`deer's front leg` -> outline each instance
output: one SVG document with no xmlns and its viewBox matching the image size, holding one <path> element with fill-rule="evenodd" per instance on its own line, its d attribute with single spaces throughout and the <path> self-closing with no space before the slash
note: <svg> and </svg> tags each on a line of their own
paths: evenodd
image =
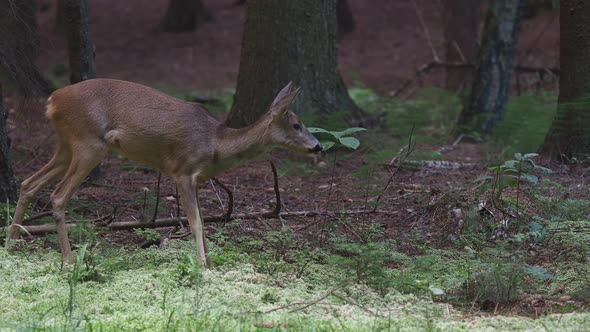
<svg viewBox="0 0 590 332">
<path fill-rule="evenodd" d="M 203 224 L 196 191 L 196 181 L 193 181 L 191 176 L 184 176 L 176 179 L 176 183 L 180 197 L 180 201 L 184 211 L 186 213 L 193 239 L 196 240 L 198 253 L 199 263 L 203 266 L 207 266 L 207 255 L 205 247 L 204 238 Z"/>
</svg>

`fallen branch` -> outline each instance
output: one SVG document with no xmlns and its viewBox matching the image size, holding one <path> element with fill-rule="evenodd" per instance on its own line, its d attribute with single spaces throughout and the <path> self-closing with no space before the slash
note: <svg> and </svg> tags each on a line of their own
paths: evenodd
<svg viewBox="0 0 590 332">
<path fill-rule="evenodd" d="M 46 211 L 39 213 L 32 216 L 23 220 L 24 223 L 30 222 L 35 220 L 50 216 L 52 216 L 52 211 Z"/>
<path fill-rule="evenodd" d="M 354 210 L 350 211 L 334 211 L 330 212 L 308 211 L 283 212 L 278 216 L 274 215 L 274 211 L 269 212 L 237 214 L 233 216 L 232 220 L 241 220 L 267 218 L 304 217 L 329 216 L 365 214 L 392 214 L 392 211 L 373 211 Z M 153 222 L 132 221 L 124 222 L 114 222 L 107 224 L 100 224 L 97 226 L 104 227 L 110 231 L 121 230 L 127 230 L 139 228 L 143 229 L 150 228 L 158 228 L 178 226 L 182 225 L 185 226 L 189 224 L 185 216 L 181 218 L 166 218 L 158 219 Z M 39 225 L 22 226 L 22 230 L 32 235 L 40 235 L 50 233 L 55 233 L 56 229 L 54 224 L 45 224 Z M 214 223 L 223 221 L 227 218 L 225 214 L 220 216 L 211 216 L 203 218 L 205 223 Z M 79 225 L 76 223 L 67 223 L 68 229 Z M 6 231 L 6 227 L 1 230 Z"/>
<path fill-rule="evenodd" d="M 423 74 L 429 72 L 433 68 L 437 67 L 450 68 L 460 68 L 475 69 L 476 65 L 472 63 L 455 63 L 435 61 L 431 61 L 419 67 L 416 71 L 415 76 L 408 79 L 404 82 L 400 88 L 394 91 L 390 92 L 390 96 L 394 97 L 398 95 L 402 92 L 415 81 Z M 532 66 L 516 65 L 513 69 L 518 72 L 529 73 L 535 73 L 542 75 L 549 73 L 558 77 L 560 76 L 560 68 L 552 67 L 536 67 Z"/>
<path fill-rule="evenodd" d="M 288 311 L 291 313 L 305 309 L 319 303 L 320 302 L 332 295 L 334 295 L 334 292 L 348 286 L 352 282 L 348 281 L 340 285 L 327 292 L 318 298 L 312 301 L 306 302 L 297 302 L 288 304 L 271 309 L 263 312 L 265 314 L 281 310 L 287 309 L 292 307 L 297 306 L 297 307 Z"/>
</svg>

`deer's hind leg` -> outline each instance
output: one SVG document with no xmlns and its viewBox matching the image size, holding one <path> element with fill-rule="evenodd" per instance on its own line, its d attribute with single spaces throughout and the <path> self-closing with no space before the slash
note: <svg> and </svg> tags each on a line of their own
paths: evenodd
<svg viewBox="0 0 590 332">
<path fill-rule="evenodd" d="M 13 218 L 8 234 L 9 238 L 13 240 L 19 238 L 22 224 L 23 224 L 25 212 L 31 202 L 39 192 L 54 182 L 65 174 L 71 161 L 71 153 L 68 148 L 59 145 L 53 157 L 47 164 L 34 174 L 21 183 L 19 197 Z"/>
<path fill-rule="evenodd" d="M 108 152 L 108 148 L 105 142 L 100 141 L 90 142 L 86 141 L 83 146 L 72 146 L 72 153 L 71 162 L 67 171 L 63 179 L 59 182 L 51 196 L 51 200 L 53 208 L 53 215 L 56 220 L 56 225 L 60 249 L 65 262 L 72 263 L 73 259 L 68 237 L 65 214 L 67 206 L 71 198 L 88 175 L 106 156 Z"/>
</svg>

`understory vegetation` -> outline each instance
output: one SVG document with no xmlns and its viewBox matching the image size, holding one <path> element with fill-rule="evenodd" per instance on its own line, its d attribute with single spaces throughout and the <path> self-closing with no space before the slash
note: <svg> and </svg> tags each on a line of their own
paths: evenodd
<svg viewBox="0 0 590 332">
<path fill-rule="evenodd" d="M 350 211 L 370 211 L 374 213 L 356 214 L 340 211 L 318 192 L 318 200 L 335 207 L 323 217 L 294 225 L 288 220 L 233 220 L 208 233 L 212 269 L 199 268 L 193 242 L 173 239 L 164 248 L 114 245 L 105 240 L 97 227 L 72 227 L 70 236 L 77 249 L 74 267 L 62 264 L 54 235 L 48 235 L 17 245 L 20 249 L 12 253 L 3 248 L 7 236 L 0 232 L 0 330 L 37 331 L 179 331 L 274 330 L 313 331 L 582 330 L 590 329 L 587 301 L 590 296 L 590 204 L 588 188 L 570 179 L 554 165 L 546 165 L 534 152 L 542 143 L 555 111 L 556 96 L 546 94 L 526 95 L 512 98 L 503 121 L 483 148 L 479 159 L 448 161 L 440 144 L 448 144 L 461 105 L 458 97 L 442 90 L 420 90 L 412 101 L 378 96 L 369 89 L 352 89 L 350 93 L 357 103 L 380 121 L 381 127 L 353 133 L 362 142 L 355 153 L 336 144 L 324 160 L 328 165 L 322 168 L 298 161 L 282 162 L 280 172 L 284 177 L 320 176 L 331 183 L 335 164 L 359 165 L 350 170 Z M 433 171 L 443 174 L 417 185 L 421 178 L 429 176 L 428 166 L 438 161 L 465 176 L 447 179 L 446 168 Z M 86 213 L 95 209 L 76 201 L 70 218 L 84 219 Z M 162 233 L 148 229 L 131 232 L 136 237 L 155 242 Z M 137 207 L 142 215 L 155 199 L 139 192 Z M 1 226 L 9 224 L 14 205 L 3 204 Z M 224 95 L 216 99 L 223 110 L 232 101 Z M 329 132 L 322 140 L 334 139 Z"/>
</svg>

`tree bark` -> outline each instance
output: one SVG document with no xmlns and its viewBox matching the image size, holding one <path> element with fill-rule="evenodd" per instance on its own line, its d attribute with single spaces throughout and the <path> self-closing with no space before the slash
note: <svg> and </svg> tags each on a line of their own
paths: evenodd
<svg viewBox="0 0 590 332">
<path fill-rule="evenodd" d="M 67 0 L 57 0 L 56 14 L 55 21 L 55 29 L 57 32 L 64 33 L 66 30 L 66 13 L 65 15 Z"/>
<path fill-rule="evenodd" d="M 572 0 L 561 0 L 560 5 L 560 66 L 561 70 L 557 113 L 540 152 L 547 154 L 553 159 L 569 162 L 579 159 L 586 159 L 590 157 L 590 83 L 588 79 L 590 75 L 590 30 L 590 3 Z"/>
<path fill-rule="evenodd" d="M 159 26 L 159 31 L 172 32 L 179 32 L 194 31 L 203 23 L 213 21 L 213 17 L 209 10 L 204 6 L 201 0 L 170 0 L 166 13 Z"/>
<path fill-rule="evenodd" d="M 70 82 L 73 84 L 89 79 L 96 78 L 95 59 L 95 48 L 91 36 L 88 0 L 67 0 L 66 10 L 67 30 L 67 37 L 70 71 Z"/>
<path fill-rule="evenodd" d="M 509 96 L 515 59 L 518 33 L 520 29 L 522 6 L 522 0 L 496 0 L 490 2 L 490 6 L 485 23 L 484 34 L 481 47 L 479 51 L 473 85 L 470 95 L 466 100 L 464 107 L 459 119 L 457 127 L 457 132 L 478 136 L 488 136 L 503 116 Z"/>
<path fill-rule="evenodd" d="M 35 61 L 38 55 L 38 48 L 39 44 L 38 31 L 36 21 L 36 10 L 35 1 L 31 0 L 0 0 L 0 67 L 6 73 L 8 77 L 14 81 L 20 93 L 26 97 L 30 95 L 39 95 L 43 96 L 49 93 L 49 86 L 47 82 L 40 73 L 35 65 Z"/>
<path fill-rule="evenodd" d="M 478 30 L 478 17 L 479 1 L 475 0 L 444 0 L 445 18 L 444 31 L 446 42 L 446 61 L 450 63 L 474 63 L 477 52 Z M 446 85 L 448 89 L 459 92 L 464 90 L 464 88 L 472 84 L 473 70 L 465 68 L 448 68 L 447 72 Z"/>
<path fill-rule="evenodd" d="M 35 2 L 31 0 L 16 1 L 12 0 L 0 0 L 0 67 L 9 79 L 13 80 L 20 93 L 25 97 L 33 94 L 40 95 L 45 95 L 50 91 L 47 83 L 37 69 L 35 62 L 38 52 L 38 39 L 35 15 L 36 11 Z M 10 141 L 7 130 L 7 122 L 8 112 L 4 109 L 2 89 L 0 84 L 0 202 L 15 201 L 17 196 L 16 184 L 10 159 Z"/>
<path fill-rule="evenodd" d="M 271 0 L 248 0 L 247 5 L 247 16 L 242 46 L 238 79 L 234 103 L 226 122 L 230 127 L 240 127 L 253 123 L 267 110 L 277 92 L 290 81 L 303 88 L 291 108 L 300 115 L 305 113 L 307 122 L 312 117 L 335 120 L 340 117 L 352 122 L 360 118 L 361 112 L 349 96 L 338 70 L 336 41 L 337 35 L 336 0 L 305 0 L 293 1 Z"/>
<path fill-rule="evenodd" d="M 3 104 L 2 87 L 0 83 L 0 202 L 5 203 L 7 200 L 11 201 L 15 201 L 17 197 L 17 191 L 9 154 L 10 142 L 7 131 L 6 122 L 9 113 L 4 109 Z"/>
<path fill-rule="evenodd" d="M 68 52 L 70 69 L 70 82 L 73 84 L 89 79 L 96 78 L 95 55 L 95 47 L 91 37 L 90 21 L 89 4 L 88 0 L 66 0 L 65 14 L 66 18 Z M 100 166 L 98 166 L 89 174 L 89 179 L 94 180 L 100 178 Z"/>
</svg>

